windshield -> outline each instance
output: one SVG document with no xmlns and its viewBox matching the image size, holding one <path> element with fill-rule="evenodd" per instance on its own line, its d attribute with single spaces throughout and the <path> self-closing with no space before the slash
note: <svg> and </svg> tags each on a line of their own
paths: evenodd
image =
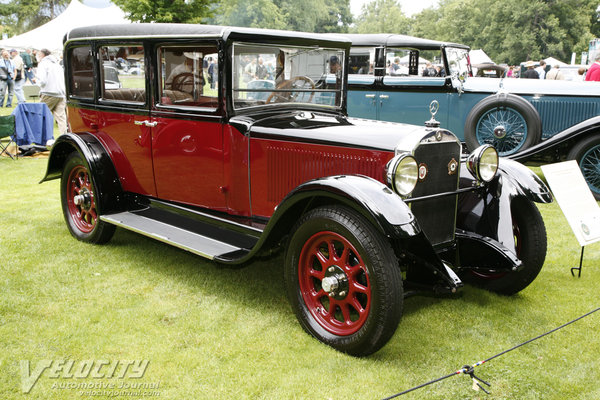
<svg viewBox="0 0 600 400">
<path fill-rule="evenodd" d="M 465 78 L 471 75 L 471 68 L 468 54 L 468 49 L 450 47 L 446 47 L 445 52 L 447 60 L 450 73 L 451 76 L 455 76 L 459 78 Z"/>
<path fill-rule="evenodd" d="M 299 47 L 264 45 L 252 45 L 235 43 L 233 53 L 233 88 L 234 108 L 238 109 L 268 104 L 297 103 L 336 107 L 341 106 L 345 55 L 344 50 L 315 47 Z"/>
</svg>

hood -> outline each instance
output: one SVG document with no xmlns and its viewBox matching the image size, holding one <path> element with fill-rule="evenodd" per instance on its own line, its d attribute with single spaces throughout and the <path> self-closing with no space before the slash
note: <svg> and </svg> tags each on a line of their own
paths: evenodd
<svg viewBox="0 0 600 400">
<path fill-rule="evenodd" d="M 305 111 L 295 111 L 297 112 L 284 113 L 262 119 L 255 119 L 247 117 L 236 117 L 229 121 L 233 124 L 243 124 L 245 131 L 249 131 L 251 137 L 308 142 L 320 144 L 388 151 L 393 152 L 401 141 L 411 137 L 420 138 L 429 133 L 431 129 L 414 125 L 350 118 L 339 115 Z"/>
<path fill-rule="evenodd" d="M 484 92 L 495 93 L 499 91 L 501 87 L 500 83 L 502 82 L 503 89 L 513 94 L 524 95 L 559 95 L 561 96 L 570 95 L 600 97 L 600 91 L 598 87 L 592 83 L 588 82 L 583 82 L 560 80 L 533 79 L 493 78 L 470 77 L 465 80 L 463 88 L 465 92 Z"/>
</svg>

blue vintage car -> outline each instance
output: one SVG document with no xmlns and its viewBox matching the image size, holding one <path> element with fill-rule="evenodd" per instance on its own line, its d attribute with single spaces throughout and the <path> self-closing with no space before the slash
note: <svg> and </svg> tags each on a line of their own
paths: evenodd
<svg viewBox="0 0 600 400">
<path fill-rule="evenodd" d="M 597 125 L 600 112 L 600 83 L 584 82 L 474 77 L 469 57 L 469 47 L 464 45 L 430 40 L 395 34 L 347 34 L 353 43 L 350 55 L 349 71 L 348 114 L 355 117 L 415 124 L 421 124 L 429 118 L 428 106 L 433 99 L 441 103 L 437 117 L 444 127 L 454 132 L 471 149 L 485 143 L 493 144 L 502 156 L 515 157 L 524 162 L 543 162 L 577 159 L 595 196 L 600 200 L 600 130 Z"/>
</svg>

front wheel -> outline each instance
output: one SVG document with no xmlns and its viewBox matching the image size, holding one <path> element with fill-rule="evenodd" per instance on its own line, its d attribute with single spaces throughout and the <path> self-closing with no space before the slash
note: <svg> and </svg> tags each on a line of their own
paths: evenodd
<svg viewBox="0 0 600 400">
<path fill-rule="evenodd" d="M 570 151 L 568 155 L 568 159 L 576 160 L 587 183 L 596 200 L 600 200 L 600 135 L 596 135 L 585 139 L 576 144 Z"/>
<path fill-rule="evenodd" d="M 64 217 L 71 234 L 79 240 L 98 244 L 107 242 L 114 234 L 115 226 L 100 220 L 100 200 L 99 195 L 94 185 L 92 177 L 86 162 L 78 152 L 73 152 L 68 157 L 64 165 L 61 182 L 61 200 Z"/>
<path fill-rule="evenodd" d="M 523 266 L 520 270 L 511 272 L 501 272 L 497 271 L 483 272 L 479 270 L 469 270 L 462 274 L 463 280 L 476 286 L 504 295 L 512 295 L 524 289 L 535 280 L 544 263 L 547 249 L 547 239 L 544 221 L 539 211 L 533 202 L 523 197 L 513 199 L 511 207 L 513 222 L 513 231 L 517 256 L 523 261 Z"/>
<path fill-rule="evenodd" d="M 287 295 L 300 324 L 309 334 L 340 351 L 357 356 L 365 356 L 378 350 L 391 338 L 396 329 L 402 314 L 403 297 L 402 280 L 397 259 L 388 241 L 363 217 L 352 210 L 344 207 L 322 207 L 311 210 L 301 218 L 293 228 L 286 255 L 284 272 Z"/>
<path fill-rule="evenodd" d="M 541 121 L 539 114 L 533 105 L 519 96 L 508 94 L 501 94 L 486 97 L 474 106 L 468 115 L 465 124 L 465 140 L 468 147 L 471 151 L 483 144 L 491 144 L 496 148 L 500 156 L 507 156 L 518 152 L 534 145 L 540 141 L 542 128 Z"/>
</svg>

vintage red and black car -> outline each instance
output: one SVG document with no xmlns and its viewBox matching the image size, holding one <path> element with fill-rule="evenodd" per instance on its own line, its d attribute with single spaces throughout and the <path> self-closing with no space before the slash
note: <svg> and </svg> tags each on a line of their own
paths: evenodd
<svg viewBox="0 0 600 400">
<path fill-rule="evenodd" d="M 514 294 L 532 283 L 542 267 L 546 252 L 546 231 L 535 203 L 553 201 L 547 187 L 530 170 L 511 160 L 499 159 L 494 147 L 485 145 L 466 155 L 457 137 L 432 120 L 422 126 L 348 118 L 346 112 L 347 63 L 351 43 L 345 38 L 304 33 L 196 25 L 160 24 L 136 24 L 121 26 L 101 26 L 72 29 L 65 37 L 64 53 L 70 132 L 58 138 L 52 149 L 44 181 L 60 178 L 62 208 L 69 231 L 77 239 L 93 243 L 106 243 L 119 226 L 206 257 L 222 265 L 240 265 L 281 248 L 284 252 L 284 281 L 289 301 L 302 327 L 319 340 L 352 355 L 367 355 L 379 349 L 391 338 L 401 317 L 404 296 L 420 292 L 456 293 L 466 281 L 502 294 Z M 105 65 L 120 65 L 118 86 L 104 78 Z"/>
</svg>

